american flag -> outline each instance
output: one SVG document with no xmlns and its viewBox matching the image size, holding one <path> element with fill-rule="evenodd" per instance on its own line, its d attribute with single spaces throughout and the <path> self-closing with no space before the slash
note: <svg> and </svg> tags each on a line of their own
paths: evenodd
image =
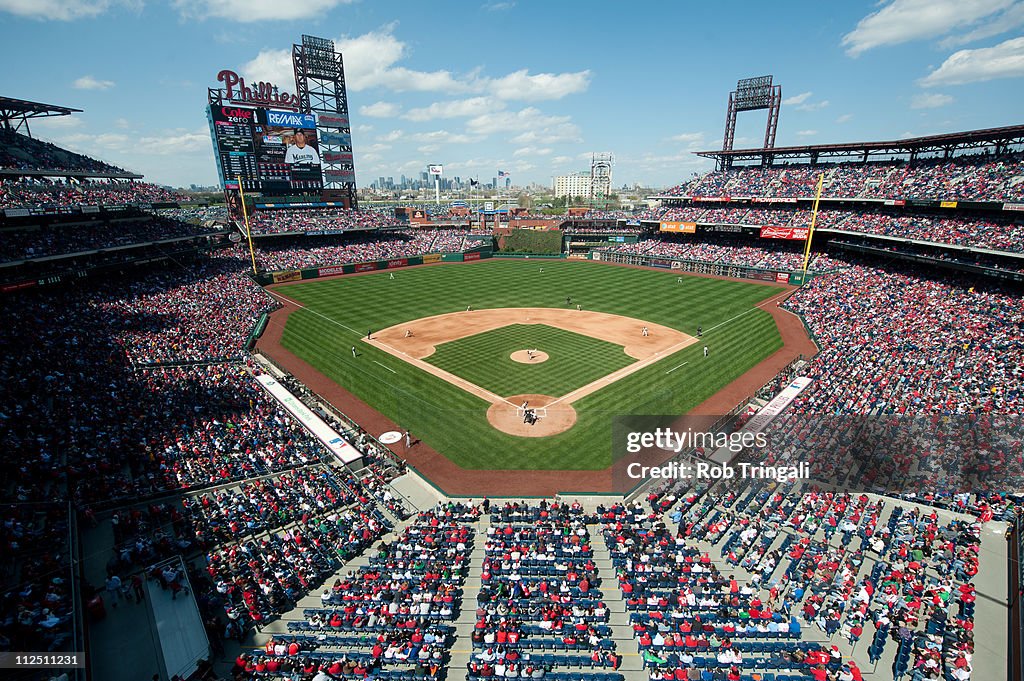
<svg viewBox="0 0 1024 681">
<path fill-rule="evenodd" d="M 498 172 L 498 178 L 510 177 L 510 173 L 506 171 L 500 170 Z"/>
</svg>

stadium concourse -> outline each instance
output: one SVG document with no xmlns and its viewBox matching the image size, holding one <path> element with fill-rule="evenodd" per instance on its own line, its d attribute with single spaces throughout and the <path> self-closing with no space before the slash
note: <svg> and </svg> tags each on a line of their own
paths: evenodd
<svg viewBox="0 0 1024 681">
<path fill-rule="evenodd" d="M 361 423 L 249 351 L 263 315 L 279 305 L 247 273 L 250 262 L 228 217 L 99 161 L 17 136 L 4 141 L 0 195 L 3 217 L 0 378 L 4 501 L 0 646 L 5 651 L 86 651 L 92 679 L 131 681 L 166 674 L 148 590 L 197 604 L 210 645 L 209 663 L 223 679 L 545 678 L 554 681 L 870 679 L 998 679 L 1006 676 L 1008 650 L 1019 646 L 1019 569 L 1022 462 L 1018 416 L 1024 406 L 1024 339 L 1018 278 L 1022 224 L 1011 216 L 843 204 L 822 214 L 822 225 L 848 233 L 825 238 L 811 268 L 821 273 L 788 297 L 783 307 L 802 318 L 821 351 L 796 368 L 811 384 L 771 426 L 772 450 L 745 455 L 778 462 L 812 459 L 833 483 L 672 483 L 640 490 L 634 499 L 560 497 L 547 501 L 448 499 Z M 565 229 L 640 235 L 638 242 L 605 250 L 606 259 L 650 257 L 682 264 L 681 271 L 724 265 L 796 273 L 800 244 L 768 243 L 741 232 L 745 225 L 803 225 L 807 209 L 688 205 L 693 196 L 806 197 L 819 170 L 794 167 L 711 173 L 670 192 L 664 206 L 647 214 L 593 213 Z M 269 213 L 257 214 L 262 233 L 256 258 L 265 270 L 314 267 L 464 250 L 478 233 L 468 227 L 411 229 L 378 212 Z M 832 195 L 1020 202 L 1024 184 L 1018 156 L 829 168 Z M 870 427 L 895 432 L 900 417 L 925 417 L 927 427 L 866 460 L 856 460 L 829 419 L 871 415 Z M 265 388 L 269 375 L 344 439 L 356 464 L 346 465 Z M 653 224 L 674 221 L 741 229 L 664 236 Z M 988 438 L 969 461 L 955 459 L 967 434 Z M 159 566 L 184 556 L 185 572 Z M 780 390 L 794 374 L 786 372 L 769 384 Z"/>
</svg>

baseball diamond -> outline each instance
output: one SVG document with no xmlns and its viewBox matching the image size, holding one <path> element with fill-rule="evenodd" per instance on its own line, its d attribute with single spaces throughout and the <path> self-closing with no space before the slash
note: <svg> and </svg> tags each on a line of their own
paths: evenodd
<svg viewBox="0 0 1024 681">
<path fill-rule="evenodd" d="M 300 307 L 273 315 L 270 327 L 279 325 L 278 317 L 288 316 L 280 335 L 282 347 L 385 417 L 416 432 L 423 443 L 463 469 L 603 470 L 610 466 L 610 417 L 617 414 L 687 413 L 784 346 L 773 317 L 760 307 L 772 308 L 787 287 L 691 276 L 678 285 L 677 274 L 584 262 L 548 262 L 542 276 L 531 261 L 497 260 L 470 264 L 442 264 L 404 270 L 394 281 L 383 273 L 273 286 L 275 294 Z M 553 408 L 525 429 L 513 395 L 540 394 L 546 402 L 572 406 L 573 414 Z M 535 346 L 555 358 L 534 367 L 508 361 L 510 353 Z M 714 345 L 717 356 L 704 360 L 700 351 L 703 344 Z M 360 353 L 354 358 L 346 350 L 356 340 Z M 372 305 L 349 305 L 352 300 L 374 301 Z M 698 326 L 703 328 L 702 344 L 695 343 Z M 264 350 L 272 356 L 281 355 L 268 343 Z M 557 359 L 563 348 L 573 358 Z M 524 328 L 540 334 L 534 342 Z M 556 345 L 542 347 L 541 336 Z M 563 454 L 550 456 L 552 446 Z M 611 342 L 621 347 L 608 353 Z"/>
</svg>

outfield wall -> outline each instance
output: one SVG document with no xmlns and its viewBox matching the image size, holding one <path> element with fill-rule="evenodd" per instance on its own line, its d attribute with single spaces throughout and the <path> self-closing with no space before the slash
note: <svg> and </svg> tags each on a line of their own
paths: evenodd
<svg viewBox="0 0 1024 681">
<path fill-rule="evenodd" d="M 781 283 L 799 286 L 814 277 L 814 273 L 805 274 L 799 271 L 765 269 L 748 266 L 659 257 L 647 255 L 593 251 L 590 259 L 613 263 L 635 265 L 702 274 L 708 274 L 740 279 L 747 279 Z"/>
<path fill-rule="evenodd" d="M 490 249 L 456 253 L 435 253 L 409 257 L 333 265 L 297 270 L 285 270 L 260 273 L 255 277 L 258 283 L 264 286 L 277 283 L 312 279 L 347 274 L 402 268 L 411 266 L 441 262 L 465 262 L 492 258 Z"/>
</svg>

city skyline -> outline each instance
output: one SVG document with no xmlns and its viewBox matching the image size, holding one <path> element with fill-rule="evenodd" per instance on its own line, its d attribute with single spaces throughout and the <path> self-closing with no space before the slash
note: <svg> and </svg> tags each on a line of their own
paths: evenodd
<svg viewBox="0 0 1024 681">
<path fill-rule="evenodd" d="M 330 0 L 282 9 L 263 0 L 243 4 L 180 0 L 167 4 L 87 0 L 58 0 L 36 6 L 16 0 L 0 0 L 4 40 L 0 53 L 20 68 L 6 72 L 0 91 L 7 96 L 83 108 L 82 115 L 33 123 L 33 135 L 145 174 L 149 181 L 178 186 L 214 184 L 217 172 L 204 113 L 205 93 L 223 67 L 292 90 L 290 46 L 305 33 L 332 38 L 345 56 L 358 186 L 367 187 L 379 177 L 418 173 L 429 163 L 444 163 L 446 177 L 477 177 L 484 181 L 505 169 L 517 185 L 550 184 L 553 176 L 587 169 L 593 151 L 613 151 L 616 185 L 670 186 L 712 167 L 693 151 L 720 148 L 726 99 L 738 79 L 771 73 L 784 90 L 777 145 L 890 139 L 1018 123 L 1024 68 L 1024 3 L 1007 0 L 857 2 L 833 7 L 823 16 L 810 1 L 778 7 L 729 5 L 703 6 L 666 5 L 610 18 L 590 4 L 491 3 L 442 12 L 410 3 L 347 3 Z M 765 126 L 762 112 L 740 116 L 735 146 L 759 146 Z"/>
</svg>

